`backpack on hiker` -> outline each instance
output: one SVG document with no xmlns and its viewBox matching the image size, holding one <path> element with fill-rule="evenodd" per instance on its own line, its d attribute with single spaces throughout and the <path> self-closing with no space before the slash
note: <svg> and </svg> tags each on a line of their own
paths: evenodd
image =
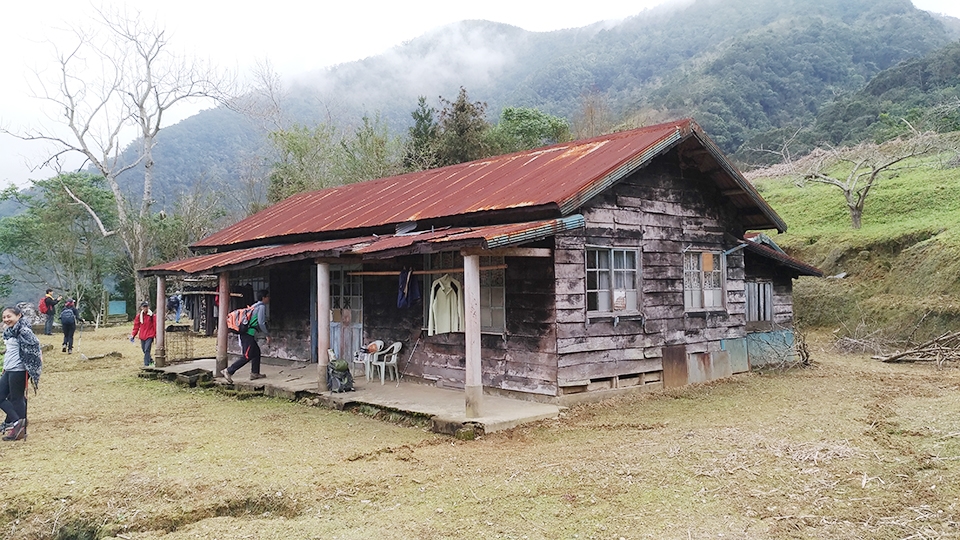
<svg viewBox="0 0 960 540">
<path fill-rule="evenodd" d="M 65 325 L 70 324 L 76 324 L 76 317 L 74 312 L 72 308 L 65 308 L 60 312 L 60 317 L 61 323 Z"/>
<path fill-rule="evenodd" d="M 230 312 L 227 316 L 227 328 L 230 333 L 242 334 L 247 332 L 250 328 L 250 322 L 255 306 L 248 306 Z"/>
<path fill-rule="evenodd" d="M 47 314 L 48 312 L 48 306 L 46 302 L 46 296 L 43 296 L 39 302 L 38 303 L 38 311 L 42 314 Z"/>
</svg>

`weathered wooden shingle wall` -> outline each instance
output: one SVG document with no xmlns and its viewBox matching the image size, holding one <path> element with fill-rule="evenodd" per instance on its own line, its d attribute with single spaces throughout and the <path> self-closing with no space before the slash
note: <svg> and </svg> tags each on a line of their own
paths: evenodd
<svg viewBox="0 0 960 540">
<path fill-rule="evenodd" d="M 408 360 L 421 329 L 424 325 L 422 303 L 427 300 L 423 297 L 419 303 L 411 307 L 398 308 L 399 272 L 404 268 L 422 269 L 423 265 L 422 257 L 400 257 L 390 261 L 363 263 L 363 272 L 396 272 L 396 275 L 380 276 L 363 276 L 363 343 L 381 339 L 387 347 L 394 342 L 402 342 L 402 346 L 398 360 L 398 368 L 401 373 L 416 373 L 416 364 Z M 414 276 L 418 279 L 422 280 L 422 276 Z M 421 293 L 425 294 L 425 290 L 421 288 Z"/>
<path fill-rule="evenodd" d="M 732 247 L 723 233 L 739 234 L 743 232 L 724 214 L 723 202 L 713 182 L 694 171 L 680 171 L 675 152 L 670 152 L 617 185 L 581 210 L 588 224 L 584 230 L 558 236 L 556 249 L 557 293 L 558 383 L 565 393 L 661 382 L 663 348 L 682 345 L 688 354 L 720 351 L 720 340 L 744 336 L 745 300 L 743 257 L 740 251 L 732 253 L 726 258 L 726 309 L 692 314 L 685 313 L 683 302 L 683 250 L 723 251 Z M 641 317 L 631 320 L 604 318 L 586 321 L 584 259 L 586 246 L 637 247 L 641 249 Z"/>
<path fill-rule="evenodd" d="M 554 396 L 556 392 L 556 338 L 553 305 L 555 294 L 552 259 L 507 257 L 505 261 L 505 294 L 506 330 L 504 334 L 485 334 L 481 335 L 483 385 L 489 388 Z M 398 281 L 396 277 L 368 276 L 364 278 L 364 341 L 380 339 L 387 343 L 398 340 L 404 343 L 400 360 L 400 370 L 404 375 L 434 382 L 440 387 L 463 388 L 465 363 L 464 333 L 450 333 L 427 336 L 422 307 L 400 309 L 396 307 Z M 422 269 L 423 261 L 418 256 L 392 262 L 365 264 L 364 271 L 398 270 L 402 265 Z M 429 284 L 423 281 L 423 302 L 429 302 Z M 459 281 L 463 274 L 454 274 Z"/>
</svg>

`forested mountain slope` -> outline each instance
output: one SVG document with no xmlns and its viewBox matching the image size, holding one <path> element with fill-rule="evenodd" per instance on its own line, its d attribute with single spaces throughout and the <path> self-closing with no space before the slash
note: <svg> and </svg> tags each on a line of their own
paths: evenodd
<svg viewBox="0 0 960 540">
<path fill-rule="evenodd" d="M 466 87 L 472 100 L 486 102 L 493 122 L 504 106 L 533 106 L 551 114 L 575 118 L 586 95 L 601 99 L 618 119 L 637 114 L 646 121 L 693 115 L 726 152 L 744 159 L 749 148 L 777 141 L 800 125 L 810 125 L 834 98 L 856 92 L 883 70 L 941 48 L 956 37 L 957 27 L 913 7 L 909 0 L 697 0 L 684 5 L 648 11 L 612 26 L 597 25 L 540 34 L 486 21 L 467 21 L 441 28 L 374 57 L 309 73 L 292 86 L 285 107 L 290 115 L 308 126 L 325 121 L 349 130 L 364 115 L 381 114 L 395 134 L 404 134 L 420 94 L 437 108 L 440 96 L 453 100 L 460 86 Z M 256 177 L 272 160 L 262 131 L 235 113 L 218 109 L 203 112 L 161 132 L 155 153 L 158 200 L 169 200 L 199 178 L 234 185 L 240 176 Z"/>
</svg>

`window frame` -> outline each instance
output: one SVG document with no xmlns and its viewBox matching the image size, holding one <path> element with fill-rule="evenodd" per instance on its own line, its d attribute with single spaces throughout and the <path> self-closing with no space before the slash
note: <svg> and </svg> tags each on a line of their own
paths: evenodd
<svg viewBox="0 0 960 540">
<path fill-rule="evenodd" d="M 588 319 L 593 318 L 635 316 L 640 315 L 642 311 L 641 260 L 641 251 L 639 247 L 618 245 L 607 246 L 587 244 L 584 250 L 585 258 L 584 265 L 585 309 Z M 606 252 L 607 268 L 591 268 L 591 252 Z M 617 268 L 617 253 L 630 253 L 633 257 L 633 267 Z M 630 272 L 633 277 L 633 288 L 617 288 L 618 273 L 624 276 Z M 622 309 L 615 309 L 618 299 L 617 291 L 624 291 L 623 300 L 626 304 Z M 606 304 L 610 309 L 600 309 L 602 294 L 607 294 Z M 591 309 L 591 294 L 597 294 L 596 304 L 598 309 Z M 601 271 L 607 274 L 606 287 L 602 286 L 600 276 Z M 597 273 L 597 277 L 594 281 L 595 286 L 591 289 L 591 273 Z M 631 290 L 634 299 L 631 306 Z M 625 257 L 622 262 L 626 265 L 627 261 Z"/>
<path fill-rule="evenodd" d="M 505 270 L 500 268 L 492 270 L 481 270 L 480 275 L 480 302 L 481 334 L 506 335 L 506 291 Z M 430 310 L 430 288 L 433 282 L 444 274 L 449 273 L 463 285 L 463 271 L 453 272 L 464 268 L 463 256 L 458 252 L 448 251 L 424 254 L 424 270 L 437 272 L 423 275 L 421 291 L 423 291 L 423 330 L 427 329 Z M 480 267 L 501 266 L 505 265 L 504 256 L 480 256 Z M 502 323 L 502 327 L 492 324 L 498 319 Z"/>
<path fill-rule="evenodd" d="M 773 299 L 773 280 L 752 280 L 745 282 L 745 312 L 746 322 L 751 323 L 772 323 L 774 318 Z M 758 305 L 754 304 L 759 301 Z"/>
<path fill-rule="evenodd" d="M 727 310 L 727 277 L 726 258 L 721 250 L 710 249 L 690 249 L 683 250 L 682 271 L 684 312 L 691 313 L 723 312 Z M 707 291 L 719 291 L 719 303 L 706 305 Z M 705 287 L 708 280 L 706 276 L 707 272 L 718 275 L 719 287 Z M 688 269 L 687 261 L 689 255 L 699 255 L 697 269 Z M 704 258 L 707 254 L 715 256 L 713 263 L 713 270 L 704 270 Z M 688 291 L 697 291 L 699 298 L 699 306 L 688 300 Z M 688 287 L 690 276 L 698 273 L 697 282 L 699 287 Z"/>
</svg>

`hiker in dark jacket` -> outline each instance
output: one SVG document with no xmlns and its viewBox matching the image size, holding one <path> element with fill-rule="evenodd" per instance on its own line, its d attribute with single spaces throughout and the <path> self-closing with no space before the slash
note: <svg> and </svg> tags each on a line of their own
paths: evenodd
<svg viewBox="0 0 960 540">
<path fill-rule="evenodd" d="M 73 299 L 68 299 L 60 314 L 60 318 L 64 337 L 62 347 L 62 351 L 72 355 L 75 330 L 80 317 L 79 311 L 76 307 Z"/>
<path fill-rule="evenodd" d="M 55 314 L 56 306 L 62 298 L 62 296 L 58 296 L 55 300 L 52 296 L 53 290 L 48 288 L 44 297 L 42 300 L 46 306 L 46 316 L 44 332 L 45 335 L 52 335 L 53 321 Z"/>
</svg>

